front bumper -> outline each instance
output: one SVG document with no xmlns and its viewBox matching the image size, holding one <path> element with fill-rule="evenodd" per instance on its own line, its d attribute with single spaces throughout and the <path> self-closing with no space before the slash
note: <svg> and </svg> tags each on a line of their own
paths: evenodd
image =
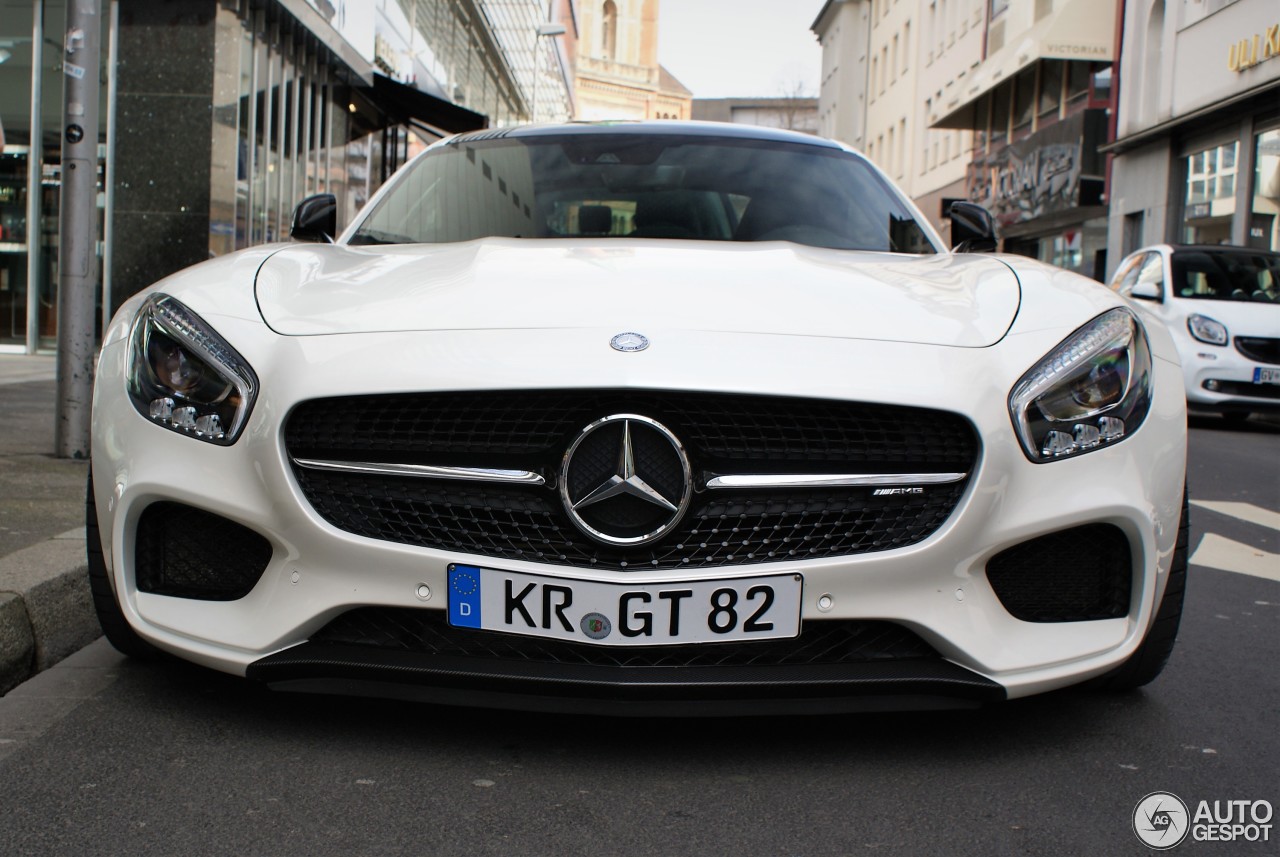
<svg viewBox="0 0 1280 857">
<path fill-rule="evenodd" d="M 1196 342 L 1187 336 L 1177 344 L 1182 355 L 1183 369 L 1189 410 L 1200 413 L 1234 414 L 1261 413 L 1280 413 L 1280 385 L 1254 383 L 1255 372 L 1259 369 L 1276 369 L 1280 367 L 1250 360 L 1230 345 L 1218 347 Z"/>
<path fill-rule="evenodd" d="M 841 710 L 882 705 L 871 700 L 898 697 L 894 708 L 1017 697 L 1061 687 L 1107 672 L 1133 653 L 1151 623 L 1172 560 L 1185 473 L 1184 401 L 1175 366 L 1156 359 L 1152 410 L 1140 430 L 1119 444 L 1073 459 L 1041 465 L 1027 461 L 1012 431 L 999 378 L 1015 378 L 1044 353 L 1044 337 L 1010 337 L 996 349 L 951 349 L 905 344 L 817 340 L 750 353 L 729 363 L 714 356 L 744 353 L 738 336 L 707 334 L 696 348 L 663 361 L 617 365 L 618 354 L 589 367 L 574 361 L 537 360 L 537 378 L 502 357 L 497 333 L 434 334 L 431 353 L 422 353 L 422 335 L 383 334 L 361 351 L 404 356 L 395 365 L 353 366 L 348 337 L 295 338 L 260 344 L 224 319 L 220 331 L 238 344 L 265 380 L 246 434 L 231 448 L 204 444 L 146 423 L 123 395 L 124 348 L 104 349 L 95 397 L 94 476 L 108 566 L 126 618 L 144 639 L 189 660 L 293 689 L 333 689 L 529 707 L 589 706 L 730 709 L 749 698 L 771 707 Z M 483 380 L 482 387 L 619 387 L 724 391 L 823 398 L 841 397 L 952 410 L 973 421 L 983 452 L 957 509 L 940 529 L 918 545 L 868 554 L 687 570 L 607 571 L 475 556 L 369 539 L 338 530 L 309 507 L 288 462 L 279 426 L 296 403 L 324 396 L 456 387 L 458 375 Z M 792 666 L 711 674 L 696 671 L 625 673 L 524 666 L 514 675 L 509 664 L 409 653 L 389 653 L 316 643 L 311 639 L 341 615 L 364 606 L 443 613 L 448 564 L 465 563 L 573 579 L 660 582 L 790 572 L 803 576 L 802 624 L 836 620 L 876 620 L 900 625 L 926 642 L 939 657 L 911 672 L 905 662 L 810 669 Z M 1003 550 L 1046 534 L 1089 524 L 1108 524 L 1123 533 L 1132 551 L 1133 576 L 1128 614 L 1115 619 L 1049 623 L 1020 620 L 1005 610 L 987 578 L 986 563 Z M 164 500 L 200 508 L 256 531 L 272 546 L 261 580 L 244 597 L 224 602 L 171 597 L 138 591 L 135 564 L 138 524 L 147 508 Z M 853 385 L 813 366 L 878 366 L 876 377 Z M 601 331 L 558 332 L 547 352 L 573 352 L 575 336 L 594 344 Z M 709 363 L 716 384 L 700 386 L 686 368 Z M 432 370 L 447 353 L 449 371 Z"/>
</svg>

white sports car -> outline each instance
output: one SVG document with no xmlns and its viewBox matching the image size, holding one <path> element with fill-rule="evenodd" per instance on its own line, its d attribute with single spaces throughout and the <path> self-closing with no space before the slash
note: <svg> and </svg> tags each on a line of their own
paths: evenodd
<svg viewBox="0 0 1280 857">
<path fill-rule="evenodd" d="M 1093 680 L 1116 689 L 1142 685 L 1159 674 L 1175 641 L 1186 571 L 1185 402 L 1177 352 L 1166 329 L 1129 300 L 1089 280 L 1021 257 L 948 251 L 920 213 L 862 155 L 831 141 L 761 128 L 666 122 L 521 128 L 456 136 L 434 145 L 398 173 L 335 241 L 332 198 L 308 198 L 294 214 L 294 243 L 253 248 L 179 272 L 127 301 L 108 329 L 97 370 L 88 515 L 90 576 L 103 629 L 118 649 L 143 657 L 161 651 L 283 689 L 382 695 L 461 704 L 632 714 L 748 713 L 978 705 Z M 961 203 L 952 214 L 963 251 L 992 246 L 990 218 Z"/>
</svg>

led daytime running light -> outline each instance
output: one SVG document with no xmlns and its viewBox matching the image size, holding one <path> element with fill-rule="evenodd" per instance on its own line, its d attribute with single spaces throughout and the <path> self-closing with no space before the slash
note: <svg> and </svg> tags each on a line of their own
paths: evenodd
<svg viewBox="0 0 1280 857">
<path fill-rule="evenodd" d="M 149 297 L 139 312 L 130 335 L 131 361 L 128 383 L 130 396 L 140 413 L 166 428 L 220 445 L 233 443 L 245 424 L 257 394 L 258 378 L 243 357 L 197 315 L 179 301 L 167 295 L 157 294 Z M 164 357 L 165 349 L 179 358 L 182 370 L 169 371 L 153 362 L 156 353 Z M 179 374 L 193 380 L 189 387 L 181 382 Z M 221 392 L 209 398 L 211 380 L 213 390 Z"/>
<path fill-rule="evenodd" d="M 1008 400 L 1011 416 L 1025 454 L 1033 461 L 1040 463 L 1076 456 L 1118 442 L 1139 427 L 1150 406 L 1150 355 L 1142 328 L 1130 311 L 1120 307 L 1101 315 L 1072 334 L 1028 372 L 1014 388 Z M 1091 394 L 1082 398 L 1080 392 L 1088 390 Z"/>
</svg>

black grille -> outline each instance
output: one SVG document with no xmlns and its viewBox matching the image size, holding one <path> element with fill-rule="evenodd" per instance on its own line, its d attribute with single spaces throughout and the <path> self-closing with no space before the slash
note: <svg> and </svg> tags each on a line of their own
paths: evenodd
<svg viewBox="0 0 1280 857">
<path fill-rule="evenodd" d="M 924 494 L 873 498 L 871 489 L 768 493 L 738 497 L 722 491 L 700 495 L 672 533 L 656 544 L 627 549 L 606 547 L 590 540 L 569 523 L 554 492 L 532 488 L 470 487 L 394 477 L 376 477 L 299 469 L 296 476 L 311 505 L 329 522 L 346 531 L 376 539 L 478 555 L 591 568 L 654 568 L 701 567 L 848 555 L 907 546 L 925 539 L 945 521 L 964 490 L 963 483 L 933 487 Z"/>
<path fill-rule="evenodd" d="M 380 452 L 375 460 L 486 466 L 489 461 L 519 457 L 521 461 L 548 456 L 556 462 L 579 431 L 590 422 L 613 413 L 637 413 L 657 420 L 672 430 L 702 467 L 744 461 L 790 471 L 797 462 L 877 465 L 883 470 L 970 470 L 977 454 L 977 436 L 967 419 L 953 413 L 886 405 L 791 398 L 675 392 L 595 391 L 508 391 L 341 397 L 302 402 L 288 419 L 285 434 L 287 448 L 294 457 L 357 457 Z"/>
<path fill-rule="evenodd" d="M 586 425 L 611 414 L 634 413 L 658 420 L 681 440 L 695 473 L 970 472 L 977 458 L 978 438 L 969 421 L 953 413 L 885 405 L 790 398 L 646 391 L 501 391 L 332 398 L 301 403 L 287 421 L 284 438 L 291 457 L 519 469 L 540 472 L 554 484 L 565 451 Z M 337 528 L 371 538 L 490 557 L 612 569 L 699 567 L 848 555 L 907 546 L 922 541 L 943 524 L 963 494 L 967 481 L 925 488 L 920 495 L 875 496 L 873 489 L 719 490 L 697 493 L 682 520 L 661 541 L 640 547 L 603 547 L 572 524 L 556 491 L 546 487 L 461 483 L 294 468 L 301 488 L 318 513 Z"/>
<path fill-rule="evenodd" d="M 1105 524 L 1093 524 L 1062 531 L 1033 539 L 1001 552 L 988 562 L 986 570 L 988 579 L 1004 607 L 1016 618 L 1031 622 L 1066 622 L 1119 618 L 1129 614 L 1132 573 L 1132 559 L 1128 540 L 1119 528 Z"/>
<path fill-rule="evenodd" d="M 263 536 L 223 517 L 178 503 L 160 502 L 147 507 L 140 518 L 136 535 L 135 572 L 138 589 L 143 592 L 194 599 L 224 601 L 241 598 L 253 588 L 261 577 L 272 556 L 271 546 Z"/>
<path fill-rule="evenodd" d="M 452 628 L 441 611 L 367 606 L 344 613 L 311 638 L 312 643 L 356 645 L 388 650 L 535 663 L 624 667 L 712 667 L 844 664 L 892 660 L 919 660 L 939 657 L 936 651 L 918 636 L 902 626 L 882 621 L 807 621 L 797 638 L 748 642 L 656 647 L 627 647 L 607 646 Z"/>
<path fill-rule="evenodd" d="M 1241 337 L 1237 336 L 1234 340 L 1235 347 L 1241 354 L 1254 361 L 1271 364 L 1280 364 L 1280 338 Z"/>
</svg>

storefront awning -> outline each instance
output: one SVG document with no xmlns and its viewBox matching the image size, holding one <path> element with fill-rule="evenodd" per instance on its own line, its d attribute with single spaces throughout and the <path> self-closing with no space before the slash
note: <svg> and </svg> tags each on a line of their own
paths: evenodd
<svg viewBox="0 0 1280 857">
<path fill-rule="evenodd" d="M 372 86 L 362 89 L 362 94 L 372 102 L 383 115 L 384 125 L 399 124 L 413 124 L 426 126 L 427 130 L 444 135 L 488 128 L 488 117 L 394 80 L 386 76 L 374 73 Z"/>
<path fill-rule="evenodd" d="M 1004 45 L 988 56 L 958 88 L 954 96 L 944 102 L 930 125 L 935 128 L 973 129 L 975 105 L 980 99 L 1037 61 L 1047 59 L 1109 62 L 1115 59 L 1116 0 L 1068 0 L 1055 4 L 1055 10 L 1025 31 L 1012 34 Z M 990 34 L 999 25 L 998 21 L 988 29 Z"/>
</svg>

